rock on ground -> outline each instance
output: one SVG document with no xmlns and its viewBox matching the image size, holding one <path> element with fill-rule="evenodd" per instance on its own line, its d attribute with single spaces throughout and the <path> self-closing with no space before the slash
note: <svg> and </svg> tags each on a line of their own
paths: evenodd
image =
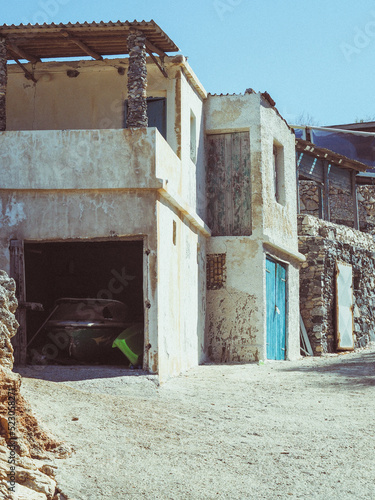
<svg viewBox="0 0 375 500">
<path fill-rule="evenodd" d="M 0 270 L 0 492 L 1 498 L 8 499 L 30 500 L 37 499 L 59 500 L 60 491 L 57 487 L 54 477 L 54 469 L 45 465 L 39 459 L 49 457 L 52 452 L 61 457 L 66 456 L 70 453 L 70 449 L 54 438 L 45 430 L 40 427 L 29 406 L 20 393 L 21 381 L 20 375 L 13 373 L 13 348 L 10 340 L 16 333 L 18 326 L 15 316 L 17 305 L 15 294 L 15 282 L 4 272 Z"/>
</svg>

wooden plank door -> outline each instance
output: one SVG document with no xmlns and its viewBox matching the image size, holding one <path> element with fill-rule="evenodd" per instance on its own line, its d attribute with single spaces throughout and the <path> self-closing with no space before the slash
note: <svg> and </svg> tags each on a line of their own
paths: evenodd
<svg viewBox="0 0 375 500">
<path fill-rule="evenodd" d="M 27 339 L 26 326 L 26 310 L 24 306 L 26 299 L 25 272 L 24 257 L 24 245 L 22 240 L 11 240 L 10 245 L 10 274 L 16 283 L 16 295 L 19 305 L 16 312 L 16 318 L 20 326 L 19 327 L 17 333 L 12 339 L 12 343 L 14 350 L 14 360 L 15 364 L 20 365 L 26 364 Z"/>
<path fill-rule="evenodd" d="M 267 341 L 267 359 L 276 360 L 284 360 L 286 357 L 286 270 L 285 266 L 267 257 L 266 262 L 266 317 L 267 331 L 266 335 Z"/>
<path fill-rule="evenodd" d="M 250 145 L 250 132 L 235 132 L 233 133 L 213 134 L 207 136 L 207 161 L 206 178 L 207 200 L 207 214 L 208 224 L 212 232 L 212 236 L 249 236 L 252 232 L 251 212 Z"/>
<path fill-rule="evenodd" d="M 353 335 L 354 327 L 354 318 L 353 311 L 354 307 L 353 290 L 352 265 L 341 262 L 336 262 L 336 334 L 337 350 L 354 350 L 354 339 Z"/>
</svg>

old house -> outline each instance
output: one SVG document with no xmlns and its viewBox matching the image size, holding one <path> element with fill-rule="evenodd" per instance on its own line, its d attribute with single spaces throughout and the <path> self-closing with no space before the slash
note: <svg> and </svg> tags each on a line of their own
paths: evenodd
<svg viewBox="0 0 375 500">
<path fill-rule="evenodd" d="M 60 350 L 59 339 L 39 330 L 59 299 L 64 297 L 119 301 L 127 306 L 127 322 L 142 325 L 142 367 L 164 380 L 208 359 L 215 361 L 244 361 L 293 358 L 299 356 L 298 268 L 304 258 L 299 252 L 297 239 L 294 134 L 277 112 L 269 95 L 248 91 L 244 95 L 208 96 L 183 55 L 172 55 L 179 49 L 155 22 L 130 22 L 0 27 L 0 267 L 17 279 L 20 328 L 14 340 L 17 363 L 33 362 L 35 335 L 43 345 L 39 346 L 48 363 L 56 360 Z"/>
<path fill-rule="evenodd" d="M 374 232 L 375 199 L 374 195 L 375 135 L 371 130 L 371 124 L 353 124 L 333 127 L 306 127 L 297 130 L 296 150 L 299 181 L 299 249 L 308 259 L 302 266 L 300 277 L 301 314 L 315 355 L 362 347 L 375 340 L 375 279 L 375 251 Z"/>
</svg>

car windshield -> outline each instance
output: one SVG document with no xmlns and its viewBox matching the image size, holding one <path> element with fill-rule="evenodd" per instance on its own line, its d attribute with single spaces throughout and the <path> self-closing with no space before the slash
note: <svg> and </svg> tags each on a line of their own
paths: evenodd
<svg viewBox="0 0 375 500">
<path fill-rule="evenodd" d="M 55 321 L 101 321 L 105 320 L 119 322 L 125 321 L 127 316 L 127 310 L 126 305 L 118 301 L 87 299 L 78 300 L 80 299 L 60 299 L 56 304 L 57 308 L 51 316 L 50 320 Z"/>
</svg>

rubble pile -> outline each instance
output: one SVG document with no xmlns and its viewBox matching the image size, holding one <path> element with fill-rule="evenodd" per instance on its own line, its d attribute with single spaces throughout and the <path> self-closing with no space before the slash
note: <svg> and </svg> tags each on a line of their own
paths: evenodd
<svg viewBox="0 0 375 500">
<path fill-rule="evenodd" d="M 62 500 L 66 498 L 58 489 L 54 477 L 54 468 L 42 462 L 52 453 L 57 454 L 61 457 L 67 456 L 70 450 L 41 429 L 26 402 L 20 393 L 21 379 L 19 375 L 12 372 L 13 364 L 13 350 L 10 340 L 16 333 L 18 326 L 15 316 L 17 305 L 15 294 L 15 282 L 4 272 L 0 270 L 0 497 L 5 499 L 50 500 Z"/>
</svg>

